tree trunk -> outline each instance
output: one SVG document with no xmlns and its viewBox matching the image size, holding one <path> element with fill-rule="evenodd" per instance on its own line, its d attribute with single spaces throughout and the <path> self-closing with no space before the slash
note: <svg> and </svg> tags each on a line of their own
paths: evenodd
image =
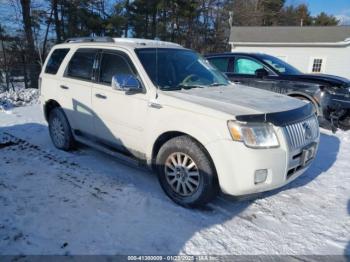
<svg viewBox="0 0 350 262">
<path fill-rule="evenodd" d="M 155 39 L 156 36 L 157 38 L 157 11 L 158 11 L 156 6 L 153 6 L 152 9 L 152 24 L 151 39 Z"/>
<path fill-rule="evenodd" d="M 31 10 L 31 1 L 29 0 L 20 0 L 21 4 L 24 29 L 27 43 L 27 61 L 29 61 L 34 64 L 29 66 L 29 71 L 30 87 L 33 88 L 38 88 L 38 73 L 36 69 L 35 60 L 36 62 L 35 48 L 33 34 L 32 25 L 31 14 L 30 16 Z"/>
<path fill-rule="evenodd" d="M 130 15 L 130 11 L 129 0 L 126 0 L 125 3 L 125 8 L 126 12 L 125 17 L 126 18 L 124 32 L 124 37 L 128 37 L 129 25 Z"/>
<path fill-rule="evenodd" d="M 51 10 L 48 22 L 47 21 L 47 25 L 44 38 L 42 50 L 42 57 L 45 58 L 46 56 L 46 47 L 48 36 L 49 31 L 50 27 L 53 14 L 54 10 L 52 8 Z M 42 60 L 44 60 L 43 58 Z"/>
<path fill-rule="evenodd" d="M 9 73 L 7 60 L 6 51 L 3 38 L 1 36 L 1 42 L 3 54 L 4 66 L 5 75 L 6 87 L 6 91 L 9 90 Z"/>
<path fill-rule="evenodd" d="M 61 17 L 60 22 L 61 26 L 60 28 L 61 32 L 61 36 L 63 40 L 66 39 L 66 33 L 65 29 L 64 22 L 65 13 L 63 0 L 60 0 L 60 9 Z"/>
<path fill-rule="evenodd" d="M 74 11 L 74 7 L 75 3 L 73 1 L 69 1 L 67 4 L 68 6 L 67 12 L 68 18 L 67 33 L 68 37 L 75 37 L 75 27 L 77 26 L 75 22 L 75 18 L 77 15 L 78 14 Z"/>
<path fill-rule="evenodd" d="M 149 23 L 150 9 L 150 5 L 151 5 L 149 1 L 147 1 L 145 13 L 145 18 L 144 33 L 143 38 L 148 39 L 149 37 Z"/>
<path fill-rule="evenodd" d="M 25 89 L 29 88 L 28 83 L 27 72 L 27 68 L 25 56 L 25 52 L 26 51 L 22 50 L 21 51 L 22 66 L 24 81 Z"/>
<path fill-rule="evenodd" d="M 168 40 L 167 37 L 167 13 L 166 4 L 166 0 L 163 0 L 163 6 L 162 4 L 163 11 L 162 9 L 163 23 L 163 35 L 162 40 L 166 41 Z"/>
<path fill-rule="evenodd" d="M 56 38 L 56 43 L 60 43 L 62 41 L 61 26 L 61 22 L 59 18 L 58 7 L 58 0 L 52 0 L 52 8 L 54 15 L 55 26 Z"/>
<path fill-rule="evenodd" d="M 177 25 L 176 22 L 176 4 L 174 0 L 172 0 L 171 5 L 171 42 L 174 42 L 175 40 L 175 29 Z"/>
</svg>

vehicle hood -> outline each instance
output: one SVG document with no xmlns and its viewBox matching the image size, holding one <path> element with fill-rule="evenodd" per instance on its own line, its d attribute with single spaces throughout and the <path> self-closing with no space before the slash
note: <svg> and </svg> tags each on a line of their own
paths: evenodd
<svg viewBox="0 0 350 262">
<path fill-rule="evenodd" d="M 294 81 L 292 80 L 299 81 L 304 81 L 321 84 L 325 84 L 329 85 L 333 87 L 349 87 L 350 85 L 350 80 L 342 77 L 332 75 L 320 74 L 303 74 L 299 75 L 293 75 L 287 76 L 288 79 Z"/>
<path fill-rule="evenodd" d="M 188 90 L 170 91 L 165 92 L 167 95 L 215 110 L 230 114 L 234 116 L 241 115 L 263 114 L 280 112 L 293 110 L 305 106 L 306 102 L 286 96 L 242 85 L 233 85 L 228 86 L 199 88 L 193 88 Z"/>
</svg>

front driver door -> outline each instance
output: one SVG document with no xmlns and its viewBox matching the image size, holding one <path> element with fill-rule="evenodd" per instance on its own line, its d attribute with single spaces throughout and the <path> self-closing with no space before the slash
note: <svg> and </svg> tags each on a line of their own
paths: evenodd
<svg viewBox="0 0 350 262">
<path fill-rule="evenodd" d="M 241 84 L 248 85 L 248 84 L 250 80 L 251 76 L 243 74 L 240 74 L 234 73 L 233 69 L 234 57 L 229 56 L 225 56 L 219 57 L 220 56 L 216 57 L 209 57 L 208 60 L 209 62 L 222 72 L 226 74 L 230 81 L 237 84 Z"/>
<path fill-rule="evenodd" d="M 256 77 L 256 70 L 261 69 L 266 69 L 270 74 L 270 70 L 265 67 L 261 62 L 252 58 L 243 56 L 237 56 L 234 60 L 233 66 L 233 70 L 232 74 L 240 77 L 242 84 L 257 88 L 266 90 L 273 91 L 276 86 L 276 82 L 268 76 L 263 78 Z"/>
<path fill-rule="evenodd" d="M 93 85 L 92 94 L 92 104 L 95 114 L 94 121 L 94 125 L 96 136 L 102 141 L 109 143 L 114 146 L 124 149 L 130 149 L 136 152 L 144 152 L 143 133 L 148 111 L 148 102 L 146 92 L 129 94 L 124 91 L 113 89 L 111 85 L 112 77 L 117 74 L 133 74 L 137 76 L 137 72 L 127 54 L 120 51 L 106 50 L 101 52 L 100 65 L 100 69 L 98 75 L 98 81 Z"/>
</svg>

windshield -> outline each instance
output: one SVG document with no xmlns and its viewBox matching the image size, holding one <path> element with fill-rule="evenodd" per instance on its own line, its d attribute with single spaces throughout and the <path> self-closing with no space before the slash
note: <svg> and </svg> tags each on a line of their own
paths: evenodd
<svg viewBox="0 0 350 262">
<path fill-rule="evenodd" d="M 229 82 L 225 76 L 215 68 L 206 60 L 194 51 L 183 49 L 157 48 L 147 48 L 143 49 L 137 49 L 136 52 L 143 66 L 151 79 L 156 86 L 163 90 L 171 90 L 183 88 L 202 87 L 206 87 L 224 85 L 228 85 Z"/>
<path fill-rule="evenodd" d="M 302 73 L 297 69 L 285 62 L 277 58 L 272 56 L 265 55 L 260 58 L 264 59 L 262 60 L 271 66 L 281 74 L 284 75 L 298 75 Z"/>
</svg>

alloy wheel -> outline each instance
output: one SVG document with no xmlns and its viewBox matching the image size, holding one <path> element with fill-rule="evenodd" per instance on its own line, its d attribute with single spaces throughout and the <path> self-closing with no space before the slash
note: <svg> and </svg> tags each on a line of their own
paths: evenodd
<svg viewBox="0 0 350 262">
<path fill-rule="evenodd" d="M 190 156 L 184 153 L 180 152 L 177 152 L 170 154 L 165 163 L 165 174 L 167 182 L 171 186 L 172 190 L 181 196 L 189 196 L 194 194 L 197 190 L 199 186 L 200 182 L 200 177 L 199 170 L 196 163 L 194 161 Z"/>
<path fill-rule="evenodd" d="M 54 139 L 55 144 L 59 146 L 63 146 L 65 142 L 65 132 L 64 127 L 62 123 L 58 117 L 54 117 L 52 121 L 50 127 L 53 141 Z"/>
</svg>

